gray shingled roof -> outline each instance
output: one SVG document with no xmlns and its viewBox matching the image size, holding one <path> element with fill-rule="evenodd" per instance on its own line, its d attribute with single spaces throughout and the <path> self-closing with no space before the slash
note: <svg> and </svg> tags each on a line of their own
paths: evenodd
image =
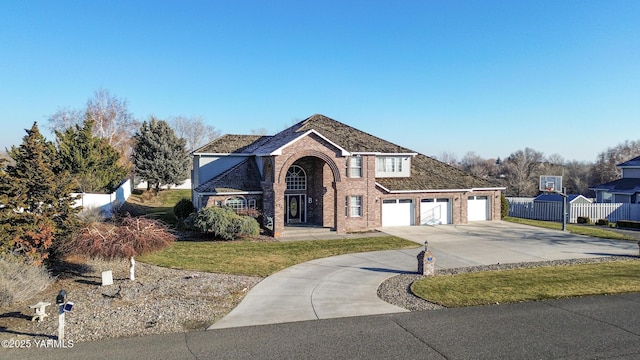
<svg viewBox="0 0 640 360">
<path fill-rule="evenodd" d="M 627 194 L 633 194 L 640 191 L 640 179 L 634 178 L 624 178 L 616 180 L 610 182 L 594 186 L 589 189 L 596 190 L 603 190 L 614 193 Z"/>
<path fill-rule="evenodd" d="M 269 154 L 294 140 L 310 130 L 314 130 L 335 144 L 352 153 L 358 152 L 367 153 L 416 153 L 415 151 L 402 147 L 322 115 L 316 114 L 288 128 L 273 136 L 227 135 L 217 139 L 194 152 L 197 153 L 224 153 Z M 495 188 L 500 186 L 490 181 L 478 178 L 459 169 L 422 154 L 419 154 L 412 159 L 412 176 L 408 178 L 380 178 L 376 179 L 379 184 L 392 191 L 423 190 L 462 189 L 481 188 Z"/>
<path fill-rule="evenodd" d="M 194 153 L 224 154 L 239 153 L 250 154 L 254 152 L 255 148 L 259 146 L 270 139 L 272 136 L 250 135 L 235 135 L 227 134 L 216 139 L 194 151 Z"/>
<path fill-rule="evenodd" d="M 249 157 L 238 164 L 206 182 L 198 186 L 195 191 L 199 193 L 216 193 L 233 192 L 256 191 L 262 191 L 260 183 L 261 177 L 256 163 L 255 158 Z"/>
<path fill-rule="evenodd" d="M 617 165 L 619 167 L 640 167 L 640 156 L 639 156 L 637 157 L 636 157 L 627 161 Z"/>
</svg>

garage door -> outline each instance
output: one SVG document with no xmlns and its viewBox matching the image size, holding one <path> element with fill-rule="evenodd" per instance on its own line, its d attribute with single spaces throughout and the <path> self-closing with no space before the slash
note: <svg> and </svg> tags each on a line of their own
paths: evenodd
<svg viewBox="0 0 640 360">
<path fill-rule="evenodd" d="M 387 199 L 383 200 L 382 209 L 382 226 L 409 226 L 414 224 L 413 217 L 414 219 L 414 210 L 413 201 L 410 199 Z"/>
<path fill-rule="evenodd" d="M 470 196 L 468 199 L 468 221 L 484 221 L 489 219 L 489 201 L 487 196 Z"/>
<path fill-rule="evenodd" d="M 451 212 L 449 199 L 422 199 L 420 205 L 420 225 L 450 224 L 450 214 Z"/>
</svg>

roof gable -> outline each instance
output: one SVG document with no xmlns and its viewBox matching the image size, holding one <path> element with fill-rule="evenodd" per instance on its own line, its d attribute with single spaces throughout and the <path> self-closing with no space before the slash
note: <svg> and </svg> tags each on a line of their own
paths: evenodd
<svg viewBox="0 0 640 360">
<path fill-rule="evenodd" d="M 535 197 L 533 201 L 540 202 L 563 202 L 563 197 L 561 194 L 553 193 L 544 193 Z M 580 199 L 581 200 L 590 202 L 592 201 L 583 196 L 579 194 L 567 194 L 567 201 L 570 203 Z"/>
</svg>

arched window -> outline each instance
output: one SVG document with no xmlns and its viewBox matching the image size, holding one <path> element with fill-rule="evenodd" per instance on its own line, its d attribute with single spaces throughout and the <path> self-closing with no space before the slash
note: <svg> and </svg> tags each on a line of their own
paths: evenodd
<svg viewBox="0 0 640 360">
<path fill-rule="evenodd" d="M 225 205 L 230 207 L 234 209 L 237 212 L 246 209 L 246 201 L 244 198 L 238 197 L 231 197 L 233 198 L 229 198 L 225 201 Z"/>
<path fill-rule="evenodd" d="M 285 179 L 287 187 L 287 190 L 306 190 L 306 175 L 305 171 L 301 167 L 296 165 L 292 165 L 288 170 Z"/>
</svg>

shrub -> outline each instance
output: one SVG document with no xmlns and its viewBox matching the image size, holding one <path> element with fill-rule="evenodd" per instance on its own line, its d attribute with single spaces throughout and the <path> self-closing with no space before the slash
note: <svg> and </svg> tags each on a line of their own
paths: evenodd
<svg viewBox="0 0 640 360">
<path fill-rule="evenodd" d="M 248 216 L 240 216 L 240 224 L 238 234 L 238 236 L 243 237 L 249 237 L 254 238 L 258 236 L 260 232 L 260 227 L 258 222 L 255 218 Z"/>
<path fill-rule="evenodd" d="M 15 302 L 25 301 L 31 298 L 47 288 L 54 280 L 44 266 L 32 266 L 17 258 L 9 256 L 0 256 L 0 305 L 8 305 Z"/>
<path fill-rule="evenodd" d="M 190 214 L 194 213 L 195 209 L 190 199 L 189 199 L 184 198 L 179 201 L 176 204 L 173 209 L 174 213 L 174 214 L 179 220 L 184 221 Z"/>
<path fill-rule="evenodd" d="M 609 226 L 609 221 L 606 219 L 599 219 L 596 221 L 596 225 L 601 226 Z"/>
<path fill-rule="evenodd" d="M 577 219 L 577 223 L 580 224 L 590 224 L 591 222 L 590 218 L 588 217 L 578 217 Z"/>
<path fill-rule="evenodd" d="M 509 206 L 509 202 L 503 192 L 501 195 L 501 219 L 503 219 L 509 215 L 509 211 L 510 207 Z"/>
<path fill-rule="evenodd" d="M 194 231 L 198 230 L 195 226 L 195 222 L 197 215 L 197 213 L 192 213 L 184 219 L 183 222 L 184 229 L 192 231 Z"/>
<path fill-rule="evenodd" d="M 620 220 L 616 222 L 617 227 L 620 228 L 625 228 L 640 229 L 640 222 L 636 221 L 622 220 Z"/>
<path fill-rule="evenodd" d="M 233 209 L 229 207 L 209 207 L 203 209 L 198 213 L 194 222 L 195 228 L 206 233 L 210 233 L 219 238 L 227 240 L 232 240 L 241 236 L 257 236 L 259 233 L 259 225 L 257 221 L 251 217 L 247 216 L 241 216 L 235 213 Z"/>
<path fill-rule="evenodd" d="M 109 222 L 95 222 L 83 227 L 64 245 L 63 253 L 109 260 L 117 258 L 127 258 L 142 255 L 163 249 L 175 241 L 175 237 L 164 223 L 158 220 L 141 217 L 128 217 L 117 218 Z"/>
</svg>

